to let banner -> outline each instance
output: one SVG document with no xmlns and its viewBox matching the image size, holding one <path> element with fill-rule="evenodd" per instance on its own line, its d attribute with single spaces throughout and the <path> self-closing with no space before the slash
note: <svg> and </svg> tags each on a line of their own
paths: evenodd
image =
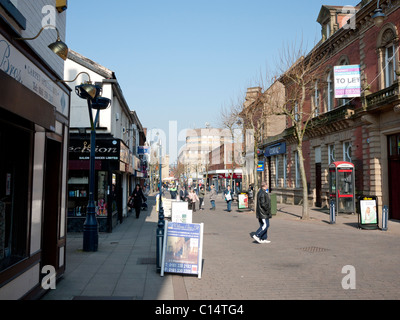
<svg viewBox="0 0 400 320">
<path fill-rule="evenodd" d="M 339 99 L 342 98 L 352 98 L 361 96 L 361 86 L 360 65 L 345 65 L 339 66 L 334 67 L 334 72 L 335 94 L 335 98 Z"/>
</svg>

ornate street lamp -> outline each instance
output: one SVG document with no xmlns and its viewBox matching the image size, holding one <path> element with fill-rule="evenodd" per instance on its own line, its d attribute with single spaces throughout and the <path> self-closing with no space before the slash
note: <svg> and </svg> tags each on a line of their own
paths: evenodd
<svg viewBox="0 0 400 320">
<path fill-rule="evenodd" d="M 374 10 L 374 15 L 372 17 L 374 21 L 375 26 L 379 27 L 383 24 L 385 16 L 386 15 L 382 12 L 382 8 L 380 6 L 380 0 L 378 0 L 377 5 L 377 9 Z"/>
<path fill-rule="evenodd" d="M 157 134 L 159 141 L 159 211 L 159 217 L 156 234 L 156 255 L 157 253 L 156 260 L 156 266 L 157 272 L 161 272 L 162 250 L 163 246 L 164 234 L 165 223 L 164 218 L 164 211 L 162 203 L 162 151 L 161 136 L 160 138 L 158 131 Z"/>
<path fill-rule="evenodd" d="M 89 199 L 83 231 L 83 251 L 88 252 L 96 252 L 98 249 L 98 224 L 96 216 L 96 209 L 94 199 L 95 173 L 95 162 L 96 128 L 100 111 L 108 108 L 111 104 L 111 100 L 100 96 L 102 92 L 102 88 L 96 85 L 92 85 L 90 80 L 88 82 L 75 87 L 76 94 L 81 98 L 87 100 L 91 129 L 90 165 L 89 174 Z M 97 111 L 94 119 L 92 109 L 97 110 Z"/>
<path fill-rule="evenodd" d="M 57 38 L 56 42 L 52 43 L 48 46 L 51 50 L 61 58 L 64 60 L 66 60 L 68 56 L 68 52 L 69 50 L 67 45 L 63 42 L 61 40 L 60 36 L 59 31 L 55 26 L 51 25 L 47 25 L 43 27 L 42 27 L 36 36 L 31 38 L 17 38 L 14 40 L 26 40 L 28 41 L 37 39 L 44 29 L 49 28 L 53 28 L 56 30 L 57 34 Z"/>
</svg>

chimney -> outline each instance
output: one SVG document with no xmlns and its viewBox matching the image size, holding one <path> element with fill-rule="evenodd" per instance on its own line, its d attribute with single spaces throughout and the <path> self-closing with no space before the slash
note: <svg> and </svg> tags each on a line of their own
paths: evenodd
<svg viewBox="0 0 400 320">
<path fill-rule="evenodd" d="M 253 103 L 262 93 L 262 88 L 260 87 L 250 87 L 252 88 L 248 88 L 247 91 L 244 106 L 247 107 Z"/>
</svg>

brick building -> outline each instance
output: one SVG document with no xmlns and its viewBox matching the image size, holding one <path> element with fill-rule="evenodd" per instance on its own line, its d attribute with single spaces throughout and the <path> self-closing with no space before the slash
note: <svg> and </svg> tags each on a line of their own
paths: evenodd
<svg viewBox="0 0 400 320">
<path fill-rule="evenodd" d="M 327 208 L 329 199 L 329 187 L 328 182 L 329 164 L 335 161 L 348 161 L 354 163 L 356 168 L 355 195 L 377 195 L 380 215 L 384 205 L 389 206 L 391 219 L 400 219 L 400 203 L 398 196 L 400 189 L 400 120 L 399 63 L 399 38 L 400 18 L 399 1 L 380 1 L 380 5 L 385 16 L 382 25 L 376 26 L 372 17 L 377 6 L 377 1 L 363 1 L 351 9 L 334 6 L 322 6 L 317 22 L 321 24 L 322 39 L 311 51 L 305 59 L 314 58 L 312 62 L 319 75 L 315 80 L 315 89 L 309 91 L 306 98 L 305 111 L 314 114 L 304 139 L 303 151 L 310 205 Z M 299 204 L 302 200 L 302 185 L 300 180 L 296 148 L 297 142 L 294 136 L 291 122 L 287 120 L 287 127 L 283 134 L 276 137 L 268 137 L 269 145 L 259 144 L 265 151 L 265 156 L 272 165 L 267 173 L 272 191 L 277 194 L 278 201 Z M 354 98 L 335 98 L 334 66 L 360 65 L 361 96 Z M 285 144 L 280 154 L 270 154 L 268 147 L 278 143 Z"/>
</svg>

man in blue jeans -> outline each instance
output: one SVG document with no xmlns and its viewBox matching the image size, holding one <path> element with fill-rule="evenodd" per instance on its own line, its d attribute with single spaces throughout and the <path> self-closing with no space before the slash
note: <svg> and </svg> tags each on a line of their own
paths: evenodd
<svg viewBox="0 0 400 320">
<path fill-rule="evenodd" d="M 231 204 L 233 200 L 233 193 L 230 186 L 228 185 L 227 189 L 224 192 L 225 200 L 227 204 L 227 211 L 230 212 L 231 212 Z"/>
<path fill-rule="evenodd" d="M 210 210 L 215 210 L 216 206 L 215 207 L 215 202 L 217 195 L 217 193 L 214 186 L 215 185 L 211 185 L 210 195 L 210 199 L 211 205 L 212 206 Z"/>
<path fill-rule="evenodd" d="M 269 243 L 272 241 L 267 240 L 268 236 L 267 234 L 270 224 L 269 218 L 272 218 L 271 209 L 271 203 L 269 195 L 266 191 L 267 189 L 267 183 L 263 181 L 262 186 L 257 195 L 257 201 L 256 216 L 259 221 L 259 228 L 253 236 L 254 239 L 259 243 Z"/>
</svg>

